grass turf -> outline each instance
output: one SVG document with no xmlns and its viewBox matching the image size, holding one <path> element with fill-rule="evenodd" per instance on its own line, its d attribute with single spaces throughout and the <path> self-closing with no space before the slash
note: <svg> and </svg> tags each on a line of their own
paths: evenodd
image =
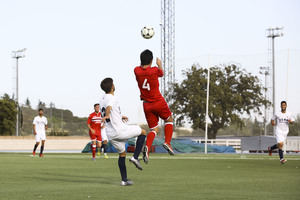
<svg viewBox="0 0 300 200">
<path fill-rule="evenodd" d="M 300 156 L 287 156 L 288 162 L 284 165 L 280 165 L 276 154 L 271 158 L 264 155 L 223 155 L 182 154 L 171 157 L 165 154 L 154 154 L 148 165 L 143 165 L 145 170 L 139 171 L 126 159 L 128 177 L 133 180 L 135 184 L 129 187 L 121 187 L 119 170 L 117 164 L 117 155 L 111 155 L 111 159 L 98 158 L 94 163 L 90 158 L 90 154 L 45 154 L 45 158 L 32 157 L 25 153 L 0 153 L 0 200 L 13 199 L 50 199 L 56 200 L 109 199 L 113 200 L 136 199 L 173 199 L 231 199 L 264 199 L 286 199 L 291 200 L 300 198 Z"/>
</svg>

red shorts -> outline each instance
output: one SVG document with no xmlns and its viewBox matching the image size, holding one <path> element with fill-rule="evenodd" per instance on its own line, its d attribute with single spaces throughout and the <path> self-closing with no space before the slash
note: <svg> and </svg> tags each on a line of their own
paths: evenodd
<svg viewBox="0 0 300 200">
<path fill-rule="evenodd" d="M 172 114 L 170 110 L 168 105 L 164 99 L 162 99 L 162 100 L 154 102 L 145 102 L 143 103 L 144 111 L 147 122 L 150 129 L 154 128 L 158 126 L 159 118 L 164 119 L 162 120 L 167 120 Z"/>
<path fill-rule="evenodd" d="M 89 133 L 91 140 L 102 141 L 102 139 L 101 134 L 97 133 L 99 134 L 93 134 L 89 132 Z"/>
</svg>

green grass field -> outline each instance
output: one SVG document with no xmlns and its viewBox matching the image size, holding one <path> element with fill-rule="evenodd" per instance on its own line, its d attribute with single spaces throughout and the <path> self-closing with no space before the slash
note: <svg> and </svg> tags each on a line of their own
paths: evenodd
<svg viewBox="0 0 300 200">
<path fill-rule="evenodd" d="M 81 199 L 115 199 L 119 200 L 130 199 L 153 199 L 161 200 L 170 199 L 174 200 L 181 199 L 187 200 L 194 199 L 260 199 L 264 200 L 271 199 L 280 199 L 293 200 L 300 199 L 300 156 L 287 156 L 288 162 L 284 165 L 279 164 L 277 154 L 270 158 L 265 155 L 224 155 L 182 154 L 171 157 L 165 154 L 154 154 L 149 164 L 144 166 L 144 171 L 139 171 L 126 159 L 128 177 L 134 181 L 134 186 L 120 187 L 120 177 L 117 165 L 117 154 L 112 154 L 110 159 L 98 158 L 94 163 L 90 158 L 90 154 L 46 154 L 44 158 L 33 157 L 25 153 L 0 153 L 0 199 L 33 199 L 70 200 Z"/>
</svg>

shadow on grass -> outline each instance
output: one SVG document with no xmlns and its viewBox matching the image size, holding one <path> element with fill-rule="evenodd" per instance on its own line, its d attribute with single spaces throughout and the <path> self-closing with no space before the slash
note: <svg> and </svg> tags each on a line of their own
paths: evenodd
<svg viewBox="0 0 300 200">
<path fill-rule="evenodd" d="M 36 176 L 38 175 L 28 176 L 27 176 L 23 178 L 40 181 L 45 181 L 47 182 L 52 181 L 56 182 L 75 183 L 89 183 L 98 184 L 96 183 L 102 184 L 106 184 L 111 185 L 116 183 L 117 181 L 118 183 L 118 179 L 112 177 L 90 176 L 83 176 L 62 174 L 52 173 L 54 174 L 48 173 L 44 174 L 42 175 L 44 176 Z"/>
</svg>

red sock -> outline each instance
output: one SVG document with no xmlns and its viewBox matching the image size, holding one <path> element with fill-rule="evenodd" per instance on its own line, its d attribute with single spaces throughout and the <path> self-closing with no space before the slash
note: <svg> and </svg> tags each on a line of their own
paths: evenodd
<svg viewBox="0 0 300 200">
<path fill-rule="evenodd" d="M 165 124 L 165 143 L 169 144 L 170 145 L 173 133 L 173 122 L 168 122 L 166 123 Z"/>
<path fill-rule="evenodd" d="M 146 141 L 146 147 L 147 145 L 149 152 L 152 145 L 154 139 L 156 135 L 156 132 L 154 131 L 152 131 L 148 133 Z"/>
<path fill-rule="evenodd" d="M 93 158 L 95 158 L 96 152 L 96 145 L 92 145 L 92 154 Z"/>
</svg>

